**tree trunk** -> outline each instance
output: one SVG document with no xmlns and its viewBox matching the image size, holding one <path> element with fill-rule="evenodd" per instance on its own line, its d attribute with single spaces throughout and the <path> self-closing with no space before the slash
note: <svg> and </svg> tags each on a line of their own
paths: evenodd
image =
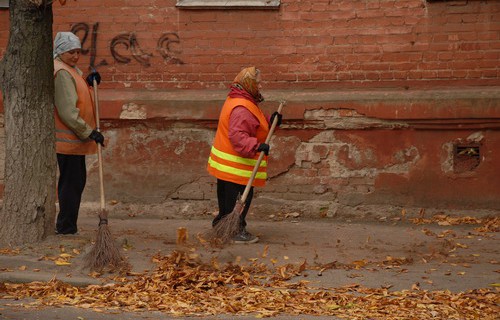
<svg viewBox="0 0 500 320">
<path fill-rule="evenodd" d="M 56 171 L 54 109 L 53 105 L 54 93 L 52 48 L 52 8 L 50 0 L 10 0 L 10 32 L 8 45 L 4 58 L 0 63 L 0 84 L 3 94 L 5 121 L 5 190 L 3 211 L 0 215 L 0 243 L 14 245 L 18 245 L 39 241 L 49 234 L 54 232 Z"/>
</svg>

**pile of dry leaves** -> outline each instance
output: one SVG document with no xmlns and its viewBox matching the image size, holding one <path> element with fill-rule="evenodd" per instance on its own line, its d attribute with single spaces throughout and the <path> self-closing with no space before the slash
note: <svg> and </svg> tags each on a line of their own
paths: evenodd
<svg viewBox="0 0 500 320">
<path fill-rule="evenodd" d="M 499 312 L 499 291 L 490 289 L 480 289 L 457 293 L 446 291 L 427 291 L 414 286 L 409 290 L 391 291 L 387 288 L 365 288 L 358 285 L 352 285 L 339 288 L 325 288 L 315 287 L 306 281 L 293 281 L 294 277 L 300 274 L 309 267 L 305 263 L 271 267 L 255 261 L 248 265 L 232 264 L 220 265 L 215 259 L 210 263 L 203 263 L 195 253 L 176 251 L 167 256 L 154 256 L 157 267 L 154 272 L 139 274 L 131 274 L 112 279 L 113 282 L 105 285 L 90 285 L 86 287 L 77 287 L 55 280 L 46 283 L 36 282 L 25 284 L 0 284 L 0 298 L 35 298 L 34 307 L 45 305 L 54 306 L 67 305 L 98 310 L 159 311 L 179 316 L 198 316 L 222 314 L 252 314 L 258 317 L 267 317 L 279 314 L 300 315 L 333 315 L 341 318 L 360 319 L 495 319 Z"/>
<path fill-rule="evenodd" d="M 430 218 L 424 218 L 424 213 L 425 212 L 421 211 L 420 217 L 410 219 L 411 222 L 415 224 L 427 224 L 436 223 L 442 226 L 460 225 L 469 224 L 476 224 L 481 226 L 476 228 L 476 231 L 483 232 L 500 232 L 500 217 L 496 216 L 492 217 L 479 218 L 466 216 L 452 216 L 443 214 L 439 214 L 435 215 Z"/>
</svg>

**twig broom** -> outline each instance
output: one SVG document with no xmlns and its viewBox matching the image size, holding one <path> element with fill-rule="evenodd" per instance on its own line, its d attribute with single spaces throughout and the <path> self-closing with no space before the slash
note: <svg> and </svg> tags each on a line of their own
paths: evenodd
<svg viewBox="0 0 500 320">
<path fill-rule="evenodd" d="M 101 272 L 105 269 L 110 271 L 121 270 L 125 270 L 130 266 L 125 260 L 115 242 L 108 226 L 108 213 L 105 208 L 105 203 L 103 177 L 102 147 L 99 143 L 97 144 L 98 152 L 99 181 L 100 183 L 100 201 L 99 222 L 96 241 L 90 252 L 85 256 L 85 267 L 93 271 Z M 96 130 L 100 131 L 99 103 L 98 100 L 97 82 L 94 78 L 93 82 L 96 117 Z"/>
<path fill-rule="evenodd" d="M 245 203 L 258 170 L 264 156 L 263 150 L 259 155 L 259 157 L 254 167 L 249 180 L 241 197 L 238 199 L 232 212 L 222 218 L 207 234 L 208 242 L 214 246 L 222 246 L 227 243 L 236 236 L 239 231 L 239 222 L 241 214 L 245 206 Z M 271 138 L 277 125 L 278 119 L 275 117 L 264 143 L 269 144 Z M 285 101 L 281 101 L 279 106 L 277 112 L 281 114 L 283 106 L 285 105 Z"/>
</svg>

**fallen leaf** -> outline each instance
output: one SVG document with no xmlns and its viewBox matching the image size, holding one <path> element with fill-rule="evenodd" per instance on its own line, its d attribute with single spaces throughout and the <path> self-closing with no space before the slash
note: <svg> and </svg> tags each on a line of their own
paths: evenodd
<svg viewBox="0 0 500 320">
<path fill-rule="evenodd" d="M 0 248 L 0 255 L 18 255 L 20 252 L 20 250 L 18 249 L 4 248 Z"/>
<path fill-rule="evenodd" d="M 296 212 L 291 212 L 293 213 L 289 213 L 285 214 L 285 218 L 291 217 L 296 218 L 300 216 L 300 213 Z"/>
<path fill-rule="evenodd" d="M 164 257 L 159 253 L 152 257 L 157 269 L 138 273 L 114 276 L 111 283 L 107 278 L 100 284 L 76 287 L 55 278 L 47 282 L 15 283 L 0 283 L 1 299 L 23 299 L 29 296 L 34 302 L 26 302 L 26 307 L 35 308 L 41 304 L 51 307 L 68 306 L 91 309 L 95 312 L 107 313 L 113 310 L 132 312 L 147 310 L 164 313 L 166 317 L 190 318 L 208 315 L 225 315 L 230 318 L 242 317 L 285 318 L 294 315 L 321 316 L 325 318 L 360 319 L 477 319 L 479 314 L 484 319 L 495 319 L 498 313 L 497 296 L 499 283 L 492 283 L 489 288 L 474 289 L 461 292 L 452 292 L 448 290 L 422 290 L 417 282 L 412 286 L 413 290 L 389 291 L 389 287 L 368 288 L 355 283 L 333 288 L 314 287 L 315 282 L 297 281 L 295 277 L 300 271 L 326 269 L 325 265 L 307 265 L 303 262 L 269 267 L 263 262 L 242 260 L 238 264 L 233 261 L 218 264 L 213 260 L 204 264 L 201 259 L 191 259 L 192 252 L 174 251 Z M 354 264 L 331 263 L 331 268 L 352 270 Z M 392 257 L 391 263 L 399 262 L 399 258 Z M 365 264 L 368 260 L 358 260 Z"/>
<path fill-rule="evenodd" d="M 61 266 L 66 266 L 71 265 L 71 263 L 67 261 L 63 260 L 58 260 L 60 259 L 54 261 L 56 265 Z"/>
<path fill-rule="evenodd" d="M 264 248 L 262 253 L 261 256 L 263 258 L 267 257 L 269 248 L 269 245 L 266 245 Z"/>
<path fill-rule="evenodd" d="M 364 260 L 357 260 L 352 262 L 352 263 L 355 267 L 355 269 L 359 269 L 363 267 L 367 264 L 367 261 L 363 259 Z"/>
</svg>

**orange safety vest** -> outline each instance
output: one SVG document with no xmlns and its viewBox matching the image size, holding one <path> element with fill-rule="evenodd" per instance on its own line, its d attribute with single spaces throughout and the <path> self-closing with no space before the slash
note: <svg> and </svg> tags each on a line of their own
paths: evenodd
<svg viewBox="0 0 500 320">
<path fill-rule="evenodd" d="M 96 143 L 90 139 L 81 140 L 71 129 L 64 124 L 59 116 L 56 107 L 55 109 L 56 144 L 56 152 L 62 154 L 80 155 L 95 154 L 97 151 Z M 54 78 L 57 72 L 63 69 L 70 73 L 76 82 L 76 88 L 78 99 L 76 104 L 76 108 L 79 109 L 79 115 L 90 127 L 95 128 L 96 126 L 95 113 L 93 101 L 93 94 L 85 80 L 75 69 L 60 61 L 54 59 Z"/>
<path fill-rule="evenodd" d="M 269 125 L 265 116 L 258 106 L 248 100 L 240 98 L 232 98 L 228 97 L 225 102 L 222 108 L 214 141 L 208 161 L 207 169 L 209 173 L 219 179 L 242 185 L 246 185 L 248 182 L 254 167 L 259 157 L 259 152 L 252 158 L 245 158 L 235 151 L 229 139 L 229 123 L 230 115 L 233 109 L 238 106 L 243 106 L 249 110 L 258 120 L 260 124 L 257 130 L 256 137 L 259 143 L 264 143 L 269 131 Z M 261 162 L 255 178 L 252 184 L 254 186 L 264 186 L 267 178 L 267 156 L 265 156 Z"/>
</svg>

